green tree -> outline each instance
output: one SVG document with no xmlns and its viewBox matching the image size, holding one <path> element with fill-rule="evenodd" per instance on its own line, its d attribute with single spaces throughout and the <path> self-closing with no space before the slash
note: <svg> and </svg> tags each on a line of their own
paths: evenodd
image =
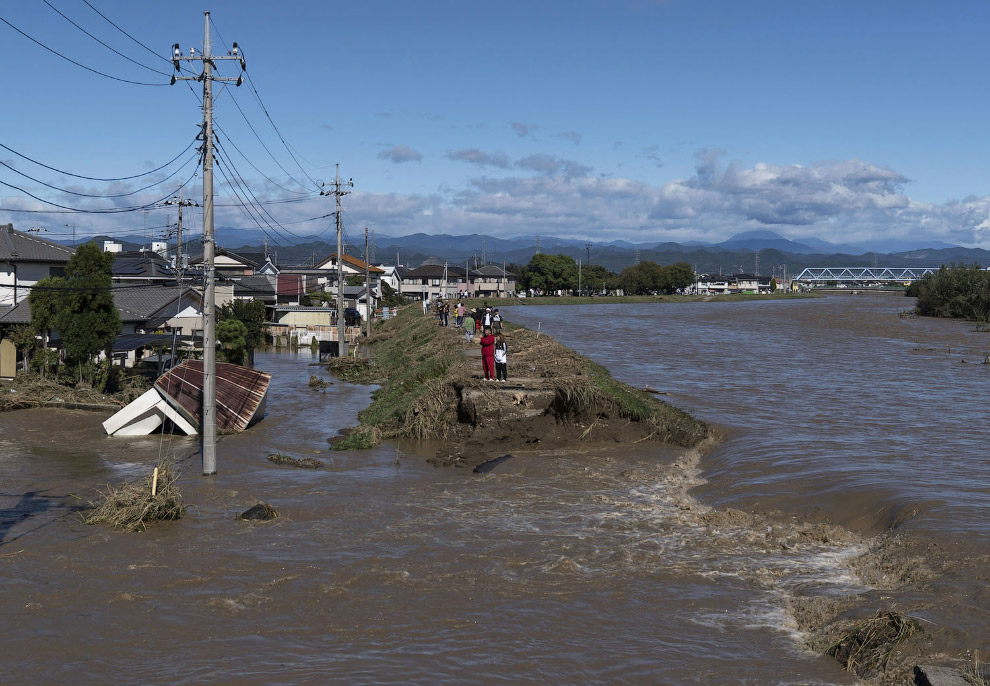
<svg viewBox="0 0 990 686">
<path fill-rule="evenodd" d="M 112 358 L 112 344 L 121 327 L 121 321 L 111 293 L 113 253 L 103 252 L 93 242 L 79 246 L 66 265 L 65 289 L 57 299 L 60 305 L 54 319 L 55 326 L 62 335 L 63 345 L 67 358 L 76 364 L 81 378 L 84 368 L 90 369 L 90 379 L 92 375 L 90 363 L 95 355 L 103 350 L 108 360 Z"/>
<path fill-rule="evenodd" d="M 555 255 L 541 254 L 535 254 L 528 265 L 528 287 L 548 293 L 556 291 L 571 291 L 577 287 L 577 265 L 575 259 L 562 254 Z"/>
<path fill-rule="evenodd" d="M 37 335 L 43 336 L 43 347 L 47 347 L 48 337 L 51 329 L 55 327 L 55 317 L 62 305 L 61 298 L 66 287 L 65 280 L 59 277 L 48 277 L 37 282 L 28 295 L 28 301 L 31 313 L 31 326 Z"/>
<path fill-rule="evenodd" d="M 244 323 L 237 319 L 227 319 L 218 322 L 216 328 L 216 336 L 221 345 L 221 351 L 226 362 L 243 366 L 247 352 L 247 340 L 248 330 Z"/>
<path fill-rule="evenodd" d="M 583 266 L 581 272 L 582 288 L 587 292 L 599 292 L 606 288 L 615 279 L 616 275 L 603 266 L 595 264 Z"/>
<path fill-rule="evenodd" d="M 385 281 L 381 281 L 382 300 L 382 304 L 387 307 L 397 307 L 406 304 L 407 302 L 406 298 L 393 289 L 389 283 Z"/>
<path fill-rule="evenodd" d="M 12 328 L 8 336 L 16 350 L 20 352 L 24 361 L 24 371 L 27 371 L 30 360 L 30 354 L 36 345 L 36 335 L 34 329 L 28 325 L 20 325 Z"/>
<path fill-rule="evenodd" d="M 690 264 L 686 262 L 680 262 L 662 267 L 665 273 L 664 292 L 668 293 L 672 293 L 679 289 L 689 288 L 695 281 L 695 277 L 694 272 Z"/>
<path fill-rule="evenodd" d="M 618 280 L 618 284 L 626 294 L 642 295 L 655 293 L 662 290 L 662 273 L 659 265 L 651 261 L 644 261 L 639 264 L 628 267 L 621 272 Z"/>
<path fill-rule="evenodd" d="M 266 311 L 264 302 L 258 298 L 249 300 L 235 300 L 217 308 L 217 315 L 218 323 L 230 320 L 237 320 L 245 326 L 245 345 L 248 351 L 253 351 L 265 344 L 264 329 L 266 318 Z"/>
<path fill-rule="evenodd" d="M 516 290 L 521 291 L 530 288 L 529 281 L 529 270 L 527 266 L 519 263 L 509 263 L 506 267 L 506 271 L 516 275 Z"/>
</svg>

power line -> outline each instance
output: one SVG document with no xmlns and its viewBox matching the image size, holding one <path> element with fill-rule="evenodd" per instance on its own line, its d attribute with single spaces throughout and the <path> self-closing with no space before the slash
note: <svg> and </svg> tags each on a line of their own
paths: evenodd
<svg viewBox="0 0 990 686">
<path fill-rule="evenodd" d="M 236 98 L 232 97 L 231 99 L 238 111 L 244 119 L 248 126 L 259 142 L 271 158 L 287 177 L 291 179 L 302 188 L 306 188 L 305 184 L 302 183 L 284 168 L 261 138 L 257 131 L 248 119 L 242 108 L 240 106 Z M 318 186 L 314 181 L 314 186 Z"/>
<path fill-rule="evenodd" d="M 310 176 L 299 162 L 286 140 L 276 125 L 256 88 L 251 74 L 247 72 L 247 80 L 254 96 L 269 122 L 292 159 L 314 187 L 319 187 L 319 184 L 314 180 Z M 211 23 L 216 29 L 222 43 L 224 41 L 218 27 L 211 17 Z M 305 187 L 301 182 L 300 186 Z M 298 183 L 297 179 L 292 179 Z"/>
<path fill-rule="evenodd" d="M 59 204 L 45 199 L 31 193 L 25 189 L 5 182 L 0 179 L 0 185 L 16 190 L 38 201 L 66 211 L 85 214 L 116 214 L 137 211 L 150 208 L 170 197 L 179 189 L 173 191 L 162 197 L 150 203 L 143 205 L 120 208 L 109 208 L 93 210 L 82 209 Z M 4 208 L 0 208 L 0 211 L 15 212 L 39 212 L 30 210 L 20 210 Z M 183 188 L 189 184 L 197 173 L 195 172 L 179 188 Z"/>
<path fill-rule="evenodd" d="M 195 138 L 185 149 L 168 162 L 156 168 L 149 171 L 134 175 L 121 177 L 110 177 L 106 178 L 81 175 L 59 169 L 36 160 L 5 145 L 0 142 L 0 147 L 16 155 L 37 165 L 58 173 L 80 179 L 95 181 L 104 181 L 104 182 L 129 180 L 152 174 L 169 166 L 183 155 L 196 143 Z"/>
<path fill-rule="evenodd" d="M 113 194 L 94 194 L 84 193 L 62 188 L 45 182 L 18 170 L 12 166 L 0 160 L 0 166 L 7 168 L 19 175 L 46 187 L 63 193 L 80 197 L 95 198 L 117 198 L 131 196 L 153 187 L 158 186 L 168 181 L 177 174 L 191 162 L 197 159 L 198 154 L 195 154 L 180 166 L 164 178 L 151 184 L 127 193 Z"/>
<path fill-rule="evenodd" d="M 106 21 L 112 26 L 150 53 L 163 60 L 167 63 L 170 63 L 170 60 L 164 57 L 140 41 L 135 38 L 111 20 L 105 15 L 97 9 L 87 0 L 82 0 L 86 5 Z"/>
<path fill-rule="evenodd" d="M 222 154 L 222 158 L 225 163 L 233 172 L 246 195 L 250 195 L 252 200 L 256 203 L 258 202 L 257 198 L 252 190 L 243 181 L 243 177 L 232 162 L 224 147 L 217 142 L 217 149 Z M 266 208 L 260 204 L 256 206 L 263 211 L 275 224 L 291 235 L 296 235 L 284 228 Z M 266 222 L 272 230 L 276 230 L 267 219 Z"/>
<path fill-rule="evenodd" d="M 171 74 L 152 68 L 118 51 L 89 32 L 52 5 L 48 0 L 43 0 L 46 5 L 63 18 L 86 35 L 106 48 L 121 57 L 135 64 L 155 73 L 168 77 Z"/>
<path fill-rule="evenodd" d="M 227 134 L 220 125 L 215 122 L 215 128 L 221 132 L 226 139 L 250 166 L 272 184 L 287 192 L 299 195 L 304 194 L 312 196 L 310 192 L 306 191 L 291 190 L 283 186 L 269 177 L 263 172 L 247 157 Z"/>
<path fill-rule="evenodd" d="M 83 69 L 104 77 L 109 79 L 134 85 L 149 86 L 165 86 L 169 83 L 161 83 L 139 82 L 114 76 L 90 67 L 79 62 L 57 51 L 34 38 L 11 23 L 0 16 L 0 20 L 11 28 L 42 48 L 71 63 Z"/>
</svg>

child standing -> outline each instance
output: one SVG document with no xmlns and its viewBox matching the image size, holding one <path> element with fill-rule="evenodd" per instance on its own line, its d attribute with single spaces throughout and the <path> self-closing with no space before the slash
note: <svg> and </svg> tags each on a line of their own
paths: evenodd
<svg viewBox="0 0 990 686">
<path fill-rule="evenodd" d="M 502 382 L 507 382 L 507 347 L 506 342 L 501 332 L 496 335 L 494 347 L 494 360 L 496 375 L 496 380 Z"/>
</svg>

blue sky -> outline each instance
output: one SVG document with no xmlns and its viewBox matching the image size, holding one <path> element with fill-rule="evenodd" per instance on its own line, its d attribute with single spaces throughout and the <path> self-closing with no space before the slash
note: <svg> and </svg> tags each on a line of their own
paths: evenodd
<svg viewBox="0 0 990 686">
<path fill-rule="evenodd" d="M 71 0 L 27 0 L 0 8 L 0 17 L 38 41 L 89 68 L 131 81 L 168 83 L 170 45 L 202 47 L 204 9 L 212 10 L 214 53 L 223 53 L 234 40 L 244 49 L 251 81 L 238 89 L 215 87 L 220 143 L 228 157 L 216 179 L 218 225 L 265 231 L 276 245 L 329 234 L 331 203 L 318 195 L 316 182 L 332 179 L 334 162 L 356 185 L 345 201 L 344 226 L 355 236 L 367 226 L 382 234 L 434 233 L 543 234 L 598 240 L 662 241 L 721 240 L 744 230 L 770 230 L 791 238 L 815 237 L 833 242 L 934 241 L 990 247 L 986 119 L 988 96 L 985 36 L 990 28 L 990 6 L 983 2 L 730 2 L 623 0 L 311 3 L 239 1 L 148 3 Z M 6 24 L 0 24 L 8 56 L 3 127 L 0 178 L 0 222 L 45 227 L 50 237 L 99 233 L 152 233 L 176 217 L 166 208 L 111 214 L 59 213 L 24 192 L 61 205 L 90 209 L 141 206 L 173 192 L 194 170 L 186 155 L 162 173 L 116 182 L 80 179 L 34 165 L 16 153 L 78 175 L 105 178 L 137 175 L 164 164 L 191 144 L 201 117 L 197 95 L 185 84 L 143 87 L 100 76 L 47 51 Z M 100 195 L 129 193 L 154 183 L 149 189 L 114 198 L 85 198 L 63 190 Z M 115 54 L 58 14 L 55 9 L 122 55 Z M 235 63 L 220 63 L 219 73 L 236 77 Z M 241 183 L 239 200 L 229 187 L 234 177 Z M 251 213 L 238 204 L 269 203 Z M 202 193 L 194 179 L 185 195 Z"/>
</svg>

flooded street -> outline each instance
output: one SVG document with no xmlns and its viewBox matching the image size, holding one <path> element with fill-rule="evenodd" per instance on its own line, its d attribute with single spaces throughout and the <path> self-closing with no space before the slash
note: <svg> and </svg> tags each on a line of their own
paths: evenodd
<svg viewBox="0 0 990 686">
<path fill-rule="evenodd" d="M 241 435 L 224 437 L 217 448 L 218 476 L 202 478 L 196 437 L 108 438 L 96 413 L 40 409 L 0 414 L 0 613 L 8 630 L 0 655 L 0 671 L 9 683 L 420 684 L 566 683 L 571 684 L 854 684 L 833 660 L 806 651 L 788 608 L 788 598 L 868 591 L 851 564 L 866 546 L 855 534 L 872 535 L 896 524 L 909 536 L 936 542 L 961 561 L 985 555 L 990 543 L 990 468 L 983 398 L 990 370 L 976 362 L 990 340 L 969 325 L 897 318 L 908 302 L 895 297 L 845 297 L 788 302 L 512 308 L 506 318 L 546 332 L 608 367 L 620 380 L 669 392 L 668 400 L 718 426 L 727 440 L 706 455 L 645 445 L 587 453 L 568 451 L 521 454 L 487 475 L 431 467 L 414 446 L 386 444 L 372 451 L 329 453 L 326 439 L 355 421 L 373 389 L 336 383 L 321 391 L 308 387 L 310 374 L 332 379 L 305 354 L 258 354 L 255 366 L 274 375 L 265 419 Z M 146 474 L 163 452 L 178 458 L 187 517 L 135 535 L 82 525 L 74 510 L 94 496 L 93 488 Z M 959 576 L 937 583 L 923 612 L 972 647 L 988 649 L 987 591 L 964 564 Z M 840 524 L 852 534 L 817 538 L 765 527 L 760 520 L 725 515 L 711 507 L 781 511 L 803 522 Z M 277 467 L 265 459 L 272 452 L 320 458 L 326 470 Z M 262 525 L 235 520 L 235 516 L 261 500 L 275 506 L 281 518 Z M 960 616 L 965 592 L 974 608 Z"/>
</svg>

